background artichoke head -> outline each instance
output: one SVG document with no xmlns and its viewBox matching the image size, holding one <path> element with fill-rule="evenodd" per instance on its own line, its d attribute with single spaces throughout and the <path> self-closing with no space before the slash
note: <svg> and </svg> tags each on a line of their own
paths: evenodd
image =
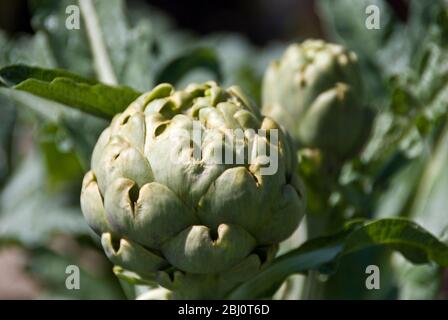
<svg viewBox="0 0 448 320">
<path fill-rule="evenodd" d="M 339 45 L 327 43 L 320 40 L 308 40 L 300 44 L 291 44 L 280 59 L 272 62 L 265 74 L 263 82 L 263 112 L 287 128 L 290 132 L 300 148 L 317 148 L 329 157 L 338 160 L 345 160 L 355 155 L 365 143 L 370 132 L 372 120 L 372 112 L 365 105 L 361 78 L 356 54 Z"/>
</svg>

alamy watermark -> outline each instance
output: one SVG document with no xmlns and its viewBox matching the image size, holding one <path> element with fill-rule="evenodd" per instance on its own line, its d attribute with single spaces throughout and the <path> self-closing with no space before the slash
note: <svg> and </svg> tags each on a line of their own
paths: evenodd
<svg viewBox="0 0 448 320">
<path fill-rule="evenodd" d="M 69 30 L 79 30 L 80 28 L 80 10 L 78 6 L 76 5 L 69 5 L 68 7 L 67 5 L 65 12 L 67 16 L 65 22 L 65 27 Z"/>
<path fill-rule="evenodd" d="M 170 161 L 181 164 L 192 162 L 200 162 L 205 165 L 215 165 L 219 164 L 234 165 L 260 165 L 260 175 L 273 175 L 278 171 L 279 153 L 279 134 L 278 129 L 230 129 L 212 129 L 204 128 L 199 121 L 193 121 L 192 130 L 177 128 L 170 131 L 169 141 L 173 147 L 171 148 Z"/>
<path fill-rule="evenodd" d="M 65 285 L 68 290 L 79 290 L 80 288 L 80 270 L 78 266 L 74 265 L 68 265 L 66 268 L 65 272 L 68 276 L 66 278 Z"/>
<path fill-rule="evenodd" d="M 375 29 L 380 29 L 380 9 L 378 6 L 374 5 L 370 5 L 366 7 L 365 12 L 367 16 L 365 23 L 366 28 L 370 30 Z"/>
<path fill-rule="evenodd" d="M 370 265 L 366 267 L 365 273 L 369 275 L 366 279 L 365 281 L 365 285 L 368 290 L 373 290 L 371 289 L 379 290 L 380 288 L 380 270 L 378 266 L 376 265 Z"/>
</svg>

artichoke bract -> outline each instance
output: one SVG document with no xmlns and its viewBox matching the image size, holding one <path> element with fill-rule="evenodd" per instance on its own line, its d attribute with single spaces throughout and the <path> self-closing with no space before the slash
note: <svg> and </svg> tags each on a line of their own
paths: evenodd
<svg viewBox="0 0 448 320">
<path fill-rule="evenodd" d="M 370 132 L 372 120 L 372 112 L 364 103 L 363 89 L 356 54 L 339 45 L 327 43 L 320 40 L 307 40 L 300 44 L 293 44 L 288 47 L 281 59 L 273 61 L 268 68 L 264 76 L 262 94 L 263 113 L 271 117 L 279 123 L 285 126 L 295 140 L 299 148 L 318 148 L 332 158 L 338 160 L 344 160 L 355 155 L 365 143 Z"/>
<path fill-rule="evenodd" d="M 171 85 L 163 84 L 142 95 L 122 113 L 115 116 L 110 125 L 101 135 L 93 151 L 90 171 L 85 175 L 81 195 L 81 207 L 87 222 L 101 236 L 103 247 L 108 257 L 116 266 L 135 273 L 145 280 L 155 282 L 170 291 L 170 298 L 222 298 L 231 288 L 256 274 L 274 256 L 278 243 L 290 236 L 297 227 L 304 213 L 304 196 L 300 180 L 296 174 L 296 156 L 290 139 L 272 119 L 262 116 L 256 107 L 235 86 L 226 90 L 211 82 L 188 86 L 184 91 L 175 91 Z M 275 171 L 262 174 L 267 165 L 266 156 L 250 151 L 261 146 L 277 154 Z M 216 150 L 230 151 L 233 161 L 212 161 Z M 233 148 L 227 137 L 235 132 L 244 132 L 239 148 Z M 273 132 L 278 132 L 278 143 L 273 143 Z M 200 157 L 195 156 L 195 147 L 200 148 Z M 198 127 L 201 134 L 199 139 L 195 131 Z"/>
</svg>

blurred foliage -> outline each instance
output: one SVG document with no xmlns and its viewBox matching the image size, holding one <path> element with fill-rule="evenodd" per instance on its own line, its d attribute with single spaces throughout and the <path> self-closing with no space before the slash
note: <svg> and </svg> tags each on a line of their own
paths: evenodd
<svg viewBox="0 0 448 320">
<path fill-rule="evenodd" d="M 373 217 L 402 216 L 412 218 L 437 236 L 441 236 L 448 225 L 445 210 L 447 200 L 440 196 L 448 193 L 448 181 L 446 177 L 448 89 L 446 83 L 448 12 L 443 1 L 424 2 L 420 1 L 409 1 L 409 13 L 406 21 L 401 21 L 386 1 L 353 1 L 347 0 L 335 1 L 321 0 L 318 5 L 328 32 L 337 41 L 358 52 L 364 70 L 363 74 L 366 79 L 366 90 L 378 110 L 374 133 L 369 144 L 359 158 L 348 164 L 340 178 L 344 193 L 350 203 L 360 203 L 355 208 L 356 215 Z M 414 266 L 403 259 L 397 259 L 383 251 L 372 251 L 369 255 L 363 254 L 351 256 L 328 283 L 328 291 L 320 294 L 329 298 L 370 298 L 372 293 L 367 290 L 359 290 L 359 282 L 365 278 L 364 267 L 371 264 L 381 265 L 388 280 L 375 298 L 419 298 L 426 299 L 438 297 L 438 288 L 441 282 L 441 270 L 433 265 Z M 365 27 L 366 5 L 376 4 L 380 9 L 380 29 L 369 30 Z M 355 264 L 365 266 L 355 271 L 349 268 Z M 339 290 L 342 283 L 347 283 L 343 291 Z M 348 199 L 353 196 L 357 197 L 356 202 Z M 347 280 L 348 274 L 352 281 Z"/>
</svg>

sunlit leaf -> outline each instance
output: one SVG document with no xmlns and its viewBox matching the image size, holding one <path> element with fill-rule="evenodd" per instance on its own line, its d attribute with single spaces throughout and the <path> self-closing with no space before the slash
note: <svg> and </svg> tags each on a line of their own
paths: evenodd
<svg viewBox="0 0 448 320">
<path fill-rule="evenodd" d="M 428 232 L 410 220 L 390 218 L 364 223 L 358 222 L 340 233 L 332 236 L 314 239 L 307 242 L 300 247 L 279 258 L 263 271 L 231 293 L 229 297 L 235 299 L 246 298 L 262 298 L 270 295 L 288 275 L 312 270 L 329 271 L 325 266 L 331 265 L 342 256 L 368 248 L 380 245 L 391 247 L 399 251 L 409 259 L 413 259 L 418 252 L 420 261 L 413 261 L 421 263 L 421 257 L 425 256 L 425 262 L 434 262 L 442 266 L 448 266 L 448 247 Z"/>
<path fill-rule="evenodd" d="M 11 66 L 0 69 L 0 77 L 4 83 L 14 88 L 12 89 L 28 92 L 34 95 L 58 102 L 70 107 L 78 109 L 88 113 L 109 119 L 126 108 L 126 107 L 141 94 L 128 87 L 116 87 L 103 84 L 84 78 L 63 70 L 44 69 L 19 65 L 17 66 Z"/>
</svg>

